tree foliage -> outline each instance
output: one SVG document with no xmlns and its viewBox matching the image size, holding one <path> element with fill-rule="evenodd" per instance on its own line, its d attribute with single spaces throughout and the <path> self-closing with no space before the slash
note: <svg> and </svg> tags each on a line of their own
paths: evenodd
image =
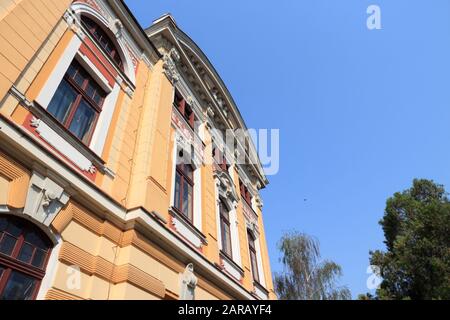
<svg viewBox="0 0 450 320">
<path fill-rule="evenodd" d="M 279 298 L 283 300 L 340 300 L 351 299 L 351 295 L 349 289 L 345 287 L 337 287 L 337 281 L 342 275 L 342 268 L 337 264 L 329 260 L 320 261 L 320 255 L 319 244 L 317 240 L 305 234 L 295 232 L 285 233 L 278 245 L 282 255 L 281 262 L 284 268 L 283 272 L 275 274 L 274 280 L 277 293 Z"/>
<path fill-rule="evenodd" d="M 450 299 L 450 204 L 443 186 L 436 184 L 432 181 L 414 179 L 412 188 L 397 194 L 387 200 L 384 216 L 380 222 L 384 232 L 386 249 L 385 253 L 379 250 L 370 253 L 370 264 L 379 266 L 383 280 L 377 292 L 377 299 Z"/>
</svg>

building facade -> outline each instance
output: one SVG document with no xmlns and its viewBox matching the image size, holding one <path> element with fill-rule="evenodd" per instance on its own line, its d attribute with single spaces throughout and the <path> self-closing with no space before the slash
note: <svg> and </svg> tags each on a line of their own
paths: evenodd
<svg viewBox="0 0 450 320">
<path fill-rule="evenodd" d="M 177 25 L 169 14 L 159 18 L 146 30 L 142 29 L 124 3 L 117 0 L 2 0 L 0 4 L 0 299 L 275 299 L 262 215 L 262 201 L 258 192 L 268 184 L 253 144 L 245 134 L 246 126 L 227 88 L 203 52 Z M 224 132 L 231 133 L 233 148 L 226 141 Z M 232 135 L 244 131 L 244 140 Z"/>
</svg>

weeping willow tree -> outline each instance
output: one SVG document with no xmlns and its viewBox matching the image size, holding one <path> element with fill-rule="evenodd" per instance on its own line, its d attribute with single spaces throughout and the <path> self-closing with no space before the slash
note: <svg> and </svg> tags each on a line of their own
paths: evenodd
<svg viewBox="0 0 450 320">
<path fill-rule="evenodd" d="M 317 240 L 305 234 L 296 232 L 289 232 L 282 237 L 278 245 L 282 255 L 280 261 L 283 266 L 283 273 L 276 273 L 274 279 L 276 291 L 280 300 L 344 300 L 351 299 L 351 294 L 349 289 L 344 286 L 338 286 L 337 281 L 342 275 L 342 268 L 338 264 L 327 260 L 321 261 L 319 245 Z"/>
</svg>

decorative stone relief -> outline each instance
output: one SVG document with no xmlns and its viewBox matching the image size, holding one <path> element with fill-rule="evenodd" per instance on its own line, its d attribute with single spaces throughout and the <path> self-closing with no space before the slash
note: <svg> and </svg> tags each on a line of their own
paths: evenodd
<svg viewBox="0 0 450 320">
<path fill-rule="evenodd" d="M 213 104 L 208 104 L 207 112 L 207 116 L 211 117 L 212 118 L 213 118 L 215 113 L 214 112 L 212 105 Z"/>
<path fill-rule="evenodd" d="M 170 51 L 171 48 L 173 48 L 173 44 L 165 37 L 159 34 L 151 38 L 156 47 L 159 48 L 159 52 L 163 55 L 165 51 L 166 52 Z"/>
<path fill-rule="evenodd" d="M 36 128 L 38 128 L 40 124 L 40 122 L 41 120 L 35 117 L 32 117 L 30 121 L 30 126 Z"/>
<path fill-rule="evenodd" d="M 164 72 L 168 78 L 173 84 L 180 80 L 180 75 L 176 67 L 176 63 L 180 60 L 180 56 L 176 49 L 172 48 L 169 52 L 164 55 L 163 60 L 163 64 Z"/>
<path fill-rule="evenodd" d="M 49 178 L 42 175 L 34 171 L 31 178 L 24 210 L 24 214 L 26 214 L 44 225 L 49 226 L 55 217 L 66 203 L 68 202 L 70 195 L 66 193 L 62 187 Z"/>
<path fill-rule="evenodd" d="M 181 285 L 180 296 L 180 300 L 194 300 L 195 298 L 195 291 L 198 281 L 197 277 L 194 274 L 194 267 L 193 263 L 189 263 L 186 267 L 184 273 L 182 274 Z"/>
<path fill-rule="evenodd" d="M 218 188 L 219 194 L 222 198 L 228 202 L 230 208 L 236 208 L 239 200 L 238 192 L 237 194 L 234 183 L 230 175 L 225 171 L 216 171 L 214 174 L 216 179 L 216 183 Z"/>
<path fill-rule="evenodd" d="M 75 23 L 76 19 L 74 15 L 69 11 L 66 11 L 63 16 L 63 17 L 69 26 L 71 26 Z"/>
<path fill-rule="evenodd" d="M 83 31 L 79 26 L 79 23 L 76 15 L 71 11 L 67 10 L 64 14 L 63 17 L 64 19 L 67 23 L 70 29 L 76 33 L 79 38 L 83 40 L 85 37 L 86 36 Z"/>
<path fill-rule="evenodd" d="M 122 22 L 118 19 L 113 19 L 111 18 L 108 23 L 109 23 L 109 28 L 119 40 L 123 35 L 123 26 Z"/>
<path fill-rule="evenodd" d="M 256 222 L 254 222 L 246 221 L 246 226 L 248 230 L 252 233 L 255 239 L 258 239 L 260 234 L 259 229 L 259 228 Z"/>
<path fill-rule="evenodd" d="M 98 12 L 104 17 L 110 17 L 99 5 L 96 1 L 92 0 L 84 0 L 80 2 L 84 2 L 93 8 Z"/>
<path fill-rule="evenodd" d="M 260 209 L 262 209 L 264 204 L 262 200 L 258 195 L 255 199 L 257 207 Z"/>
<path fill-rule="evenodd" d="M 82 0 L 72 2 L 71 9 L 78 15 L 86 10 L 85 6 L 88 6 L 90 10 L 96 11 L 98 15 L 102 17 L 102 20 L 106 22 L 106 27 L 111 30 L 116 37 L 127 49 L 128 53 L 133 65 L 135 73 L 137 67 L 138 59 L 141 55 L 145 56 L 144 60 L 147 65 L 151 65 L 149 58 L 147 55 L 134 40 L 116 14 L 108 4 L 106 1 Z"/>
</svg>

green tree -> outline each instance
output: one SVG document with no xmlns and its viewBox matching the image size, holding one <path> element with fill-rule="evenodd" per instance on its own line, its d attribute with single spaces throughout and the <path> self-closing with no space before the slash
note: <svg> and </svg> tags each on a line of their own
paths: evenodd
<svg viewBox="0 0 450 320">
<path fill-rule="evenodd" d="M 385 253 L 379 250 L 370 253 L 370 263 L 379 267 L 383 280 L 376 293 L 378 299 L 450 299 L 450 204 L 443 186 L 436 184 L 432 181 L 414 179 L 412 188 L 396 194 L 387 200 L 384 216 L 380 222 L 384 232 L 386 249 Z"/>
<path fill-rule="evenodd" d="M 294 232 L 289 232 L 282 237 L 278 245 L 282 255 L 280 259 L 284 268 L 283 272 L 275 274 L 274 281 L 276 291 L 280 300 L 342 300 L 351 299 L 351 294 L 348 288 L 336 286 L 337 281 L 342 275 L 342 268 L 337 264 L 331 261 L 320 261 L 320 255 L 319 244 L 317 240 L 305 234 Z"/>
</svg>

